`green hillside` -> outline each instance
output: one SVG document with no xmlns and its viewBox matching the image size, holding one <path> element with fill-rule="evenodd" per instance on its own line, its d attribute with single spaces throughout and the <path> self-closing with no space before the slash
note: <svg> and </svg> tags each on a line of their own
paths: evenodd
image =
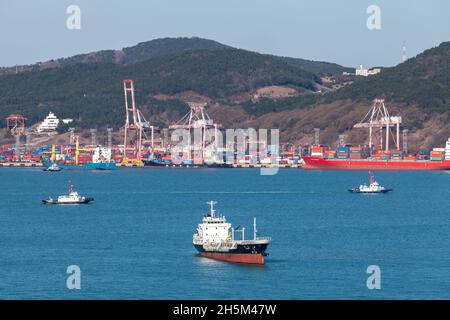
<svg viewBox="0 0 450 320">
<path fill-rule="evenodd" d="M 282 60 L 295 67 L 317 74 L 323 74 L 340 75 L 344 72 L 354 72 L 354 68 L 344 67 L 335 63 L 308 60 L 296 58 L 286 57 L 278 57 Z"/>
<path fill-rule="evenodd" d="M 186 51 L 199 50 L 206 50 L 233 49 L 230 47 L 215 41 L 194 37 L 192 38 L 162 38 L 140 43 L 134 46 L 125 48 L 122 50 L 124 54 L 123 63 L 127 64 L 131 64 L 144 61 L 156 57 L 165 55 L 181 53 Z"/>
<path fill-rule="evenodd" d="M 327 101 L 346 99 L 370 101 L 376 97 L 383 97 L 390 101 L 402 102 L 409 104 L 416 104 L 423 109 L 429 112 L 445 112 L 450 110 L 450 42 L 446 42 L 437 47 L 427 50 L 415 57 L 395 67 L 383 69 L 382 73 L 357 82 L 327 97 Z"/>
<path fill-rule="evenodd" d="M 28 71 L 36 71 L 51 68 L 58 68 L 81 63 L 104 63 L 133 64 L 157 57 L 166 55 L 198 50 L 225 50 L 234 48 L 215 41 L 196 37 L 180 37 L 178 38 L 165 38 L 157 39 L 140 43 L 134 46 L 127 47 L 120 50 L 105 50 L 83 54 L 79 54 L 71 57 L 56 59 L 40 63 L 29 65 L 6 68 L 0 67 L 0 75 Z M 340 74 L 344 71 L 348 71 L 349 69 L 333 63 L 306 60 L 297 58 L 281 57 L 276 57 L 292 66 L 314 73 L 323 74 Z"/>
</svg>

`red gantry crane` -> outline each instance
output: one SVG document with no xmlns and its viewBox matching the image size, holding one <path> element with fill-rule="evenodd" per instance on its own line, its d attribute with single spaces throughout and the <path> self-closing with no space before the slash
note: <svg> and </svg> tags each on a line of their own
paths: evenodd
<svg viewBox="0 0 450 320">
<path fill-rule="evenodd" d="M 15 136 L 19 135 L 24 135 L 25 133 L 25 124 L 26 118 L 23 116 L 19 114 L 10 114 L 6 119 L 6 125 L 11 134 Z"/>
<path fill-rule="evenodd" d="M 124 137 L 124 159 L 129 159 L 128 140 L 130 140 L 130 146 L 132 150 L 132 154 L 131 158 L 138 160 L 141 160 L 142 154 L 142 140 L 145 133 L 145 129 L 147 128 L 151 129 L 151 147 L 153 153 L 154 147 L 154 131 L 155 127 L 151 126 L 142 113 L 136 106 L 135 101 L 134 88 L 134 84 L 133 80 L 125 80 L 123 81 L 126 115 Z"/>
</svg>

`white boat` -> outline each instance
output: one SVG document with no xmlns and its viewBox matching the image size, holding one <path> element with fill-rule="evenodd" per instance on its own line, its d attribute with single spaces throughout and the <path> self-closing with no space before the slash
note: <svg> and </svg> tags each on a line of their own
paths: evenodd
<svg viewBox="0 0 450 320">
<path fill-rule="evenodd" d="M 49 198 L 41 201 L 45 204 L 87 204 L 92 201 L 94 200 L 94 198 L 81 196 L 75 191 L 73 191 L 71 182 L 69 180 L 69 190 L 68 195 L 62 195 L 55 199 Z"/>
<path fill-rule="evenodd" d="M 62 170 L 63 169 L 59 167 L 56 163 L 52 163 L 51 166 L 48 167 L 43 170 L 45 171 L 54 172 L 58 172 Z"/>
<path fill-rule="evenodd" d="M 386 193 L 392 191 L 393 189 L 384 187 L 374 180 L 373 172 L 369 172 L 370 180 L 370 181 L 369 185 L 365 184 L 363 184 L 358 187 L 352 188 L 348 190 L 349 192 L 356 193 Z"/>
</svg>

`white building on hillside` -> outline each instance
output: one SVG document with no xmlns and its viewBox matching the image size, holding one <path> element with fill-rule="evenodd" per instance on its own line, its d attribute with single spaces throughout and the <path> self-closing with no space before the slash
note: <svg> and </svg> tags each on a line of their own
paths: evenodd
<svg viewBox="0 0 450 320">
<path fill-rule="evenodd" d="M 370 69 L 363 67 L 363 65 L 361 65 L 355 70 L 355 74 L 361 76 L 365 76 L 365 77 L 377 74 L 381 72 L 381 69 L 378 68 Z"/>
<path fill-rule="evenodd" d="M 55 132 L 60 120 L 51 112 L 49 112 L 49 113 L 42 123 L 40 123 L 37 129 L 37 132 L 40 133 L 55 133 Z"/>
<path fill-rule="evenodd" d="M 62 119 L 62 122 L 65 124 L 69 124 L 73 122 L 73 119 L 69 118 L 64 118 L 66 119 Z"/>
</svg>

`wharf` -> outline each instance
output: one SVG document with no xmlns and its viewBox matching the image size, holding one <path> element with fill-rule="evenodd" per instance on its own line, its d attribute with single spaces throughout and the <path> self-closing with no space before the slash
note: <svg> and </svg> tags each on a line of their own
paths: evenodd
<svg viewBox="0 0 450 320">
<path fill-rule="evenodd" d="M 43 164 L 38 162 L 2 162 L 1 164 L 0 162 L 0 167 L 43 167 Z"/>
</svg>

